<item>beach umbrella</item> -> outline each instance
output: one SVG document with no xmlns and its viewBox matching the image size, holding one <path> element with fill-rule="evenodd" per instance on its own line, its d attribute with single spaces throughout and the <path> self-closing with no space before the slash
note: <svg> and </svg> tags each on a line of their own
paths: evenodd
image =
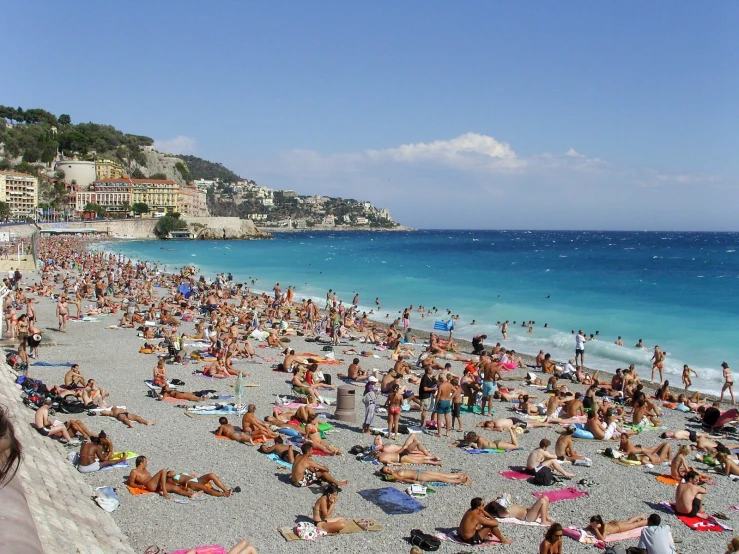
<svg viewBox="0 0 739 554">
<path fill-rule="evenodd" d="M 234 392 L 238 400 L 238 405 L 240 408 L 243 403 L 243 399 L 242 399 L 244 387 L 243 384 L 243 379 L 242 374 L 243 373 L 239 372 L 236 378 L 236 382 L 234 386 Z"/>
</svg>

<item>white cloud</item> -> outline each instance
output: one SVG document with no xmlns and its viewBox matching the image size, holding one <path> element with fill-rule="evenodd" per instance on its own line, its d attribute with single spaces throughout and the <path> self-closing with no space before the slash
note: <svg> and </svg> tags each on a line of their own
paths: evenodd
<svg viewBox="0 0 739 554">
<path fill-rule="evenodd" d="M 580 158 L 585 156 L 579 153 L 572 147 L 565 152 L 565 156 L 574 157 Z"/>
<path fill-rule="evenodd" d="M 197 141 L 195 138 L 179 135 L 171 139 L 163 140 L 156 139 L 153 146 L 156 150 L 163 153 L 180 154 L 194 154 L 197 150 Z"/>
</svg>

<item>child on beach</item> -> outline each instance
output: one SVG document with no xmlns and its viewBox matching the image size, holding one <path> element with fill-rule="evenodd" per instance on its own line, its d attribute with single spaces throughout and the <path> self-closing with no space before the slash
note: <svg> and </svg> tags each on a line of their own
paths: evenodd
<svg viewBox="0 0 739 554">
<path fill-rule="evenodd" d="M 459 382 L 459 378 L 455 376 L 449 381 L 454 388 L 454 392 L 452 398 L 452 421 L 451 428 L 453 431 L 456 422 L 458 431 L 463 432 L 461 416 L 462 396 L 463 392 Z"/>
</svg>

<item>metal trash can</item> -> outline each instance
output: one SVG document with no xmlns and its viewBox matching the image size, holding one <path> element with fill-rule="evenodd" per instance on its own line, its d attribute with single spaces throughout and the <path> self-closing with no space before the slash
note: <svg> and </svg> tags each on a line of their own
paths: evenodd
<svg viewBox="0 0 739 554">
<path fill-rule="evenodd" d="M 334 415 L 335 418 L 341 421 L 354 422 L 356 421 L 356 410 L 355 405 L 356 387 L 349 385 L 346 385 L 338 387 L 337 404 L 337 408 Z"/>
</svg>

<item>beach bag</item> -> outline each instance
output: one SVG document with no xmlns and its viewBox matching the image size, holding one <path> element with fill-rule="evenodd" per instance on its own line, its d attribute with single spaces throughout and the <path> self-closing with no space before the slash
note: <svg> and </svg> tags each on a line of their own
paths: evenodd
<svg viewBox="0 0 739 554">
<path fill-rule="evenodd" d="M 540 486 L 551 486 L 554 482 L 554 478 L 552 470 L 548 467 L 541 467 L 535 474 L 533 478 L 533 483 Z"/>
<path fill-rule="evenodd" d="M 62 401 L 60 405 L 60 409 L 63 413 L 70 414 L 76 414 L 81 413 L 86 411 L 86 406 L 78 399 L 74 397 L 65 396 Z"/>
<path fill-rule="evenodd" d="M 435 551 L 439 550 L 441 542 L 437 538 L 418 529 L 412 529 L 410 536 L 412 545 L 420 547 L 423 551 Z"/>
</svg>

